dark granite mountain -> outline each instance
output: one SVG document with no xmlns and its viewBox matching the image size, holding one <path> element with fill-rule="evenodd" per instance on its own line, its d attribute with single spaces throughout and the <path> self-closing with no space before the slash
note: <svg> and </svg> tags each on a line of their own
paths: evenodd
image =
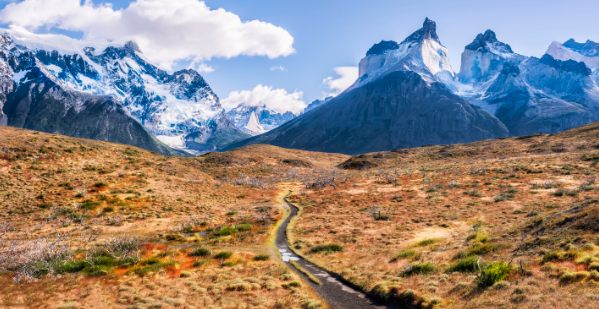
<svg viewBox="0 0 599 309">
<path fill-rule="evenodd" d="M 484 139 L 508 136 L 508 130 L 497 118 L 454 94 L 436 78 L 453 78 L 454 74 L 450 67 L 446 49 L 440 44 L 434 21 L 426 19 L 422 29 L 418 30 L 395 48 L 394 44 L 379 45 L 360 62 L 360 78 L 345 91 L 325 104 L 302 115 L 267 133 L 228 146 L 229 149 L 250 144 L 264 143 L 288 148 L 353 154 L 438 144 L 464 143 Z"/>
</svg>

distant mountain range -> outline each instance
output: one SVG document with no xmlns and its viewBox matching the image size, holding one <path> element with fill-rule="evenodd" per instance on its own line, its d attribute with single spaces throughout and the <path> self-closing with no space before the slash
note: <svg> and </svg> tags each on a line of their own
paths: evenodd
<svg viewBox="0 0 599 309">
<path fill-rule="evenodd" d="M 130 42 L 122 46 L 104 46 L 100 47 L 80 46 L 81 42 L 62 36 L 34 35 L 13 28 L 3 31 L 0 46 L 0 57 L 5 80 L 3 89 L 4 99 L 0 123 L 54 133 L 125 143 L 167 154 L 198 153 L 217 150 L 233 141 L 249 137 L 235 126 L 227 117 L 217 97 L 202 77 L 195 70 L 182 70 L 171 74 L 159 69 L 148 61 L 135 43 Z M 180 150 L 175 151 L 166 146 Z"/>
<path fill-rule="evenodd" d="M 314 101 L 300 114 L 274 112 L 264 104 L 241 104 L 228 112 L 223 109 L 217 96 L 199 73 L 190 69 L 169 74 L 150 63 L 133 41 L 123 45 L 85 45 L 80 41 L 57 35 L 36 35 L 13 27 L 0 31 L 0 124 L 78 137 L 89 138 L 133 145 L 167 155 L 194 155 L 259 143 L 309 150 L 353 154 L 437 144 L 464 143 L 498 137 L 558 132 L 599 120 L 599 42 L 578 43 L 572 39 L 563 43 L 553 42 L 541 59 L 515 53 L 508 44 L 501 42 L 491 29 L 480 34 L 463 50 L 460 72 L 456 74 L 450 65 L 448 53 L 437 34 L 435 22 L 427 18 L 422 27 L 401 42 L 383 41 L 373 45 L 359 63 L 359 76 L 355 83 L 338 96 Z"/>
<path fill-rule="evenodd" d="M 289 148 L 353 154 L 437 144 L 463 143 L 498 137 L 558 132 L 599 120 L 599 88 L 597 84 L 599 52 L 599 44 L 593 42 L 577 43 L 573 40 L 561 44 L 554 42 L 542 58 L 524 56 L 514 53 L 509 45 L 499 41 L 493 31 L 489 30 L 478 35 L 464 50 L 459 75 L 450 66 L 448 53 L 437 35 L 435 22 L 427 18 L 422 27 L 400 43 L 392 41 L 382 41 L 372 46 L 360 62 L 358 80 L 341 94 L 315 110 L 309 111 L 269 132 L 229 145 L 226 149 L 257 143 L 265 143 Z"/>
<path fill-rule="evenodd" d="M 251 105 L 243 103 L 238 106 L 227 113 L 228 118 L 239 128 L 246 133 L 253 136 L 267 132 L 296 117 L 296 115 L 290 112 L 278 113 L 267 107 L 264 103 L 261 102 L 257 105 Z"/>
</svg>

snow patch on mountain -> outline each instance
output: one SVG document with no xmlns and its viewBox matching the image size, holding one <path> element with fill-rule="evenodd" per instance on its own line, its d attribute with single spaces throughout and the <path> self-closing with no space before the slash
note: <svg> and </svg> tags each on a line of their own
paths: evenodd
<svg viewBox="0 0 599 309">
<path fill-rule="evenodd" d="M 574 60 L 580 62 L 584 62 L 587 66 L 593 70 L 599 68 L 599 55 L 594 56 L 590 56 L 584 55 L 576 51 L 566 47 L 562 44 L 558 42 L 553 41 L 545 53 L 550 55 L 556 59 L 564 61 L 567 60 Z"/>
<path fill-rule="evenodd" d="M 261 126 L 257 116 L 255 112 L 252 112 L 248 121 L 248 122 L 244 128 L 251 134 L 249 135 L 258 135 L 263 133 L 267 131 Z"/>
<path fill-rule="evenodd" d="M 22 70 L 24 71 L 18 72 L 13 74 L 11 78 L 14 82 L 18 84 L 26 82 L 27 81 L 23 81 L 23 79 L 29 71 L 28 71 Z"/>
</svg>

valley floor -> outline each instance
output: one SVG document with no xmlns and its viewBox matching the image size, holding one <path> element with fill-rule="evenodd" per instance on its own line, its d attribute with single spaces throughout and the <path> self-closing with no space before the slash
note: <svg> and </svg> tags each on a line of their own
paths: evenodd
<svg viewBox="0 0 599 309">
<path fill-rule="evenodd" d="M 276 230 L 287 212 L 281 196 L 291 189 L 289 199 L 300 211 L 288 226 L 287 237 L 295 254 L 338 276 L 343 281 L 386 306 L 412 308 L 597 308 L 599 304 L 599 195 L 596 178 L 599 159 L 599 124 L 592 124 L 562 133 L 482 141 L 470 144 L 425 147 L 353 156 L 283 149 L 272 146 L 254 145 L 222 153 L 211 153 L 194 158 L 166 157 L 123 145 L 79 139 L 0 126 L 0 269 L 0 308 L 329 308 L 295 266 L 284 263 L 274 244 Z"/>
</svg>

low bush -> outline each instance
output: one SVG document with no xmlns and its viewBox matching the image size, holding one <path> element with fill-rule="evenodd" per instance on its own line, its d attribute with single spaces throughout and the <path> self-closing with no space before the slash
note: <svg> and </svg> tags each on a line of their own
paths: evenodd
<svg viewBox="0 0 599 309">
<path fill-rule="evenodd" d="M 253 260 L 258 261 L 265 261 L 270 259 L 270 255 L 266 254 L 259 254 L 261 255 L 257 255 L 253 257 Z"/>
<path fill-rule="evenodd" d="M 572 282 L 581 281 L 589 277 L 590 273 L 587 271 L 582 271 L 578 272 L 569 272 L 565 273 L 561 276 L 559 280 L 561 284 L 567 284 Z"/>
<path fill-rule="evenodd" d="M 484 287 L 488 287 L 493 285 L 497 282 L 505 280 L 509 275 L 509 274 L 512 269 L 511 265 L 505 263 L 503 260 L 499 262 L 492 262 L 483 266 L 483 270 L 481 271 L 480 276 L 478 280 L 479 286 Z"/>
<path fill-rule="evenodd" d="M 394 262 L 400 259 L 411 258 L 421 255 L 419 254 L 421 253 L 415 250 L 406 250 L 399 253 L 393 257 L 391 258 L 390 263 Z"/>
<path fill-rule="evenodd" d="M 455 262 L 449 267 L 447 271 L 450 272 L 476 272 L 479 270 L 477 265 L 478 257 L 474 256 L 470 256 L 462 259 L 460 259 Z"/>
<path fill-rule="evenodd" d="M 344 249 L 344 247 L 340 245 L 336 244 L 328 244 L 326 245 L 322 245 L 313 247 L 310 251 L 313 253 L 325 252 L 327 253 L 343 251 Z"/>
<path fill-rule="evenodd" d="M 188 255 L 193 256 L 198 256 L 203 257 L 211 255 L 211 250 L 207 248 L 203 247 L 195 249 Z"/>
<path fill-rule="evenodd" d="M 413 264 L 411 265 L 401 273 L 402 276 L 421 275 L 429 274 L 435 271 L 437 269 L 436 268 L 433 264 L 429 263 L 421 263 L 417 264 Z"/>
<path fill-rule="evenodd" d="M 226 226 L 220 229 L 221 230 L 216 231 L 216 235 L 219 236 L 226 236 L 233 235 L 237 233 L 237 229 L 233 228 L 235 227 Z"/>
<path fill-rule="evenodd" d="M 250 224 L 240 224 L 242 225 L 237 225 L 236 229 L 238 230 L 236 231 L 251 231 L 252 229 L 252 225 Z"/>
<path fill-rule="evenodd" d="M 383 281 L 376 284 L 372 289 L 369 294 L 378 300 L 382 302 L 386 302 L 389 298 L 393 296 L 398 295 L 402 285 L 398 282 L 387 281 Z"/>
<path fill-rule="evenodd" d="M 230 251 L 220 251 L 214 255 L 214 258 L 219 259 L 227 259 L 229 258 L 234 254 Z"/>
</svg>

